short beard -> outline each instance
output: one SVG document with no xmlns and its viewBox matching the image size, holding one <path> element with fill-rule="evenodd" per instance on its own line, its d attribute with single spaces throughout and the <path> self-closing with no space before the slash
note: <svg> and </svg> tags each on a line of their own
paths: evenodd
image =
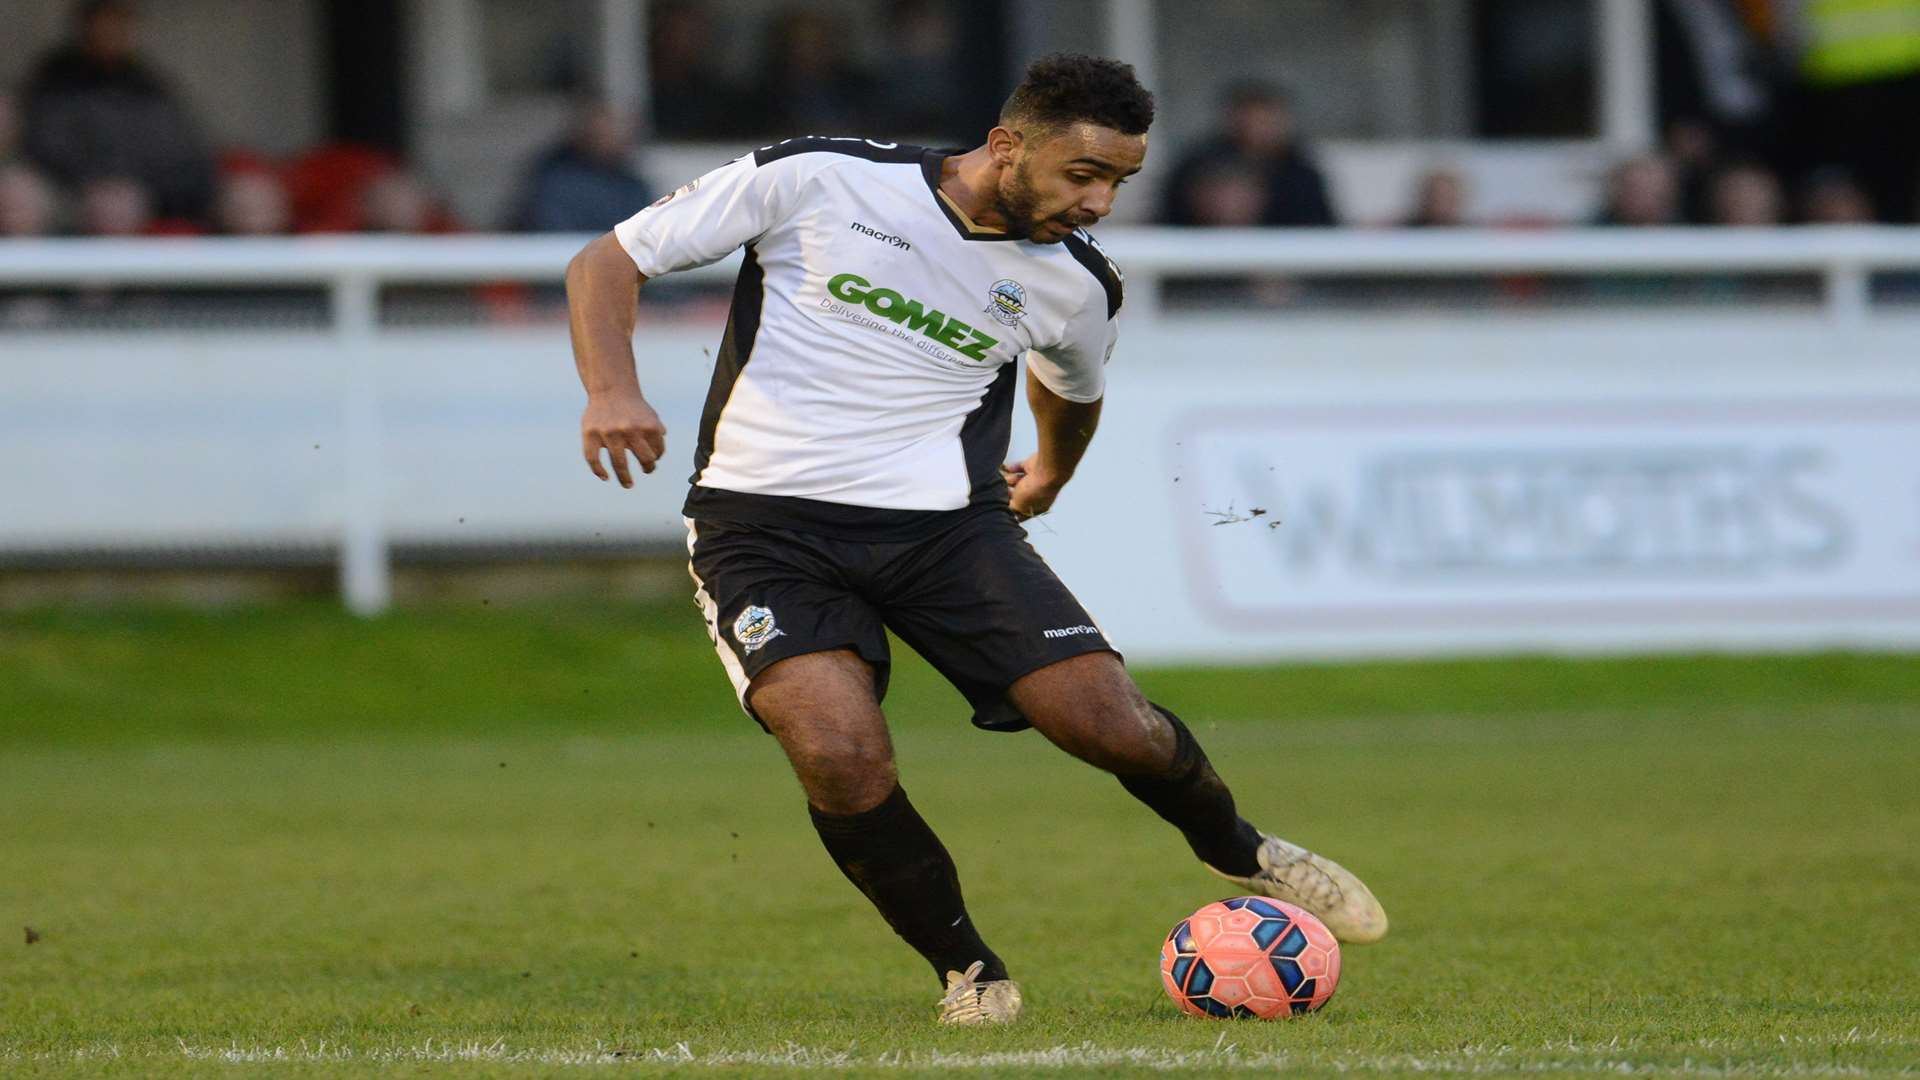
<svg viewBox="0 0 1920 1080">
<path fill-rule="evenodd" d="M 1023 163 L 1015 167 L 995 193 L 993 207 L 1006 223 L 1006 233 L 1017 239 L 1028 239 L 1042 219 L 1035 212 L 1039 199 Z"/>
</svg>

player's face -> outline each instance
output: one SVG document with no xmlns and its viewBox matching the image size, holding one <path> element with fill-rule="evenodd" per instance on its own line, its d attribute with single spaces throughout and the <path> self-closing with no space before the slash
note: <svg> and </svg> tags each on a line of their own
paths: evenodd
<svg viewBox="0 0 1920 1080">
<path fill-rule="evenodd" d="M 1040 243 L 1058 243 L 1076 228 L 1090 226 L 1110 213 L 1120 185 L 1140 169 L 1146 150 L 1146 135 L 1128 135 L 1089 123 L 1079 123 L 1046 135 L 1022 138 L 1014 152 L 1010 166 L 1002 172 L 995 208 L 1002 215 L 1011 234 Z"/>
</svg>

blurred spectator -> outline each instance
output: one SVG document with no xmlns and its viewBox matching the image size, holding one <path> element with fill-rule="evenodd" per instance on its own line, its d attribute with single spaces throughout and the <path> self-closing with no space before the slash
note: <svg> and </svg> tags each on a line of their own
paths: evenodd
<svg viewBox="0 0 1920 1080">
<path fill-rule="evenodd" d="M 1717 225 L 1753 227 L 1777 226 L 1783 223 L 1785 208 L 1781 186 L 1772 172 L 1763 165 L 1750 162 L 1729 166 L 1716 173 L 1711 185 L 1711 222 Z"/>
<path fill-rule="evenodd" d="M 25 164 L 0 164 L 0 237 L 13 238 L 47 236 L 55 233 L 58 223 L 58 199 L 52 186 L 46 179 Z"/>
<path fill-rule="evenodd" d="M 147 190 L 135 179 L 128 177 L 105 177 L 88 181 L 79 190 L 77 200 L 77 222 L 79 231 L 85 235 L 105 237 L 133 237 L 145 234 L 154 222 L 153 202 Z"/>
<path fill-rule="evenodd" d="M 1266 83 L 1243 82 L 1230 87 L 1224 99 L 1224 127 L 1181 158 L 1172 170 L 1163 198 L 1162 220 L 1175 225 L 1203 224 L 1191 217 L 1188 190 L 1203 173 L 1232 161 L 1254 169 L 1263 181 L 1266 196 L 1258 224 L 1285 226 L 1330 226 L 1337 222 L 1322 174 L 1309 153 L 1298 143 L 1290 100 L 1276 87 Z"/>
<path fill-rule="evenodd" d="M 1676 224 L 1677 190 L 1674 169 L 1667 159 L 1657 156 L 1645 156 L 1623 162 L 1616 166 L 1608 178 L 1605 204 L 1593 223 L 1604 226 L 1662 226 Z"/>
<path fill-rule="evenodd" d="M 674 0 L 650 5 L 649 62 L 653 132 L 671 139 L 719 140 L 739 134 L 749 127 L 761 127 L 745 115 L 744 95 L 715 76 L 711 20 L 705 8 L 686 0 Z"/>
<path fill-rule="evenodd" d="M 1251 163 L 1233 157 L 1219 157 L 1193 169 L 1188 185 L 1181 190 L 1182 211 L 1188 225 L 1203 227 L 1260 227 L 1268 201 L 1265 175 Z M 1299 301 L 1302 291 L 1299 283 L 1291 279 L 1272 275 L 1236 276 L 1167 279 L 1164 296 L 1171 306 L 1235 306 L 1280 307 Z"/>
<path fill-rule="evenodd" d="M 887 47 L 876 96 L 887 108 L 885 137 L 934 136 L 933 142 L 960 140 L 966 135 L 964 109 L 971 96 L 971 81 L 964 64 L 959 31 L 951 5 L 940 0 L 895 0 L 888 12 Z"/>
<path fill-rule="evenodd" d="M 1763 33 L 1767 27 L 1756 21 L 1756 6 L 1748 0 L 1659 0 L 1654 4 L 1656 57 L 1661 127 L 1671 133 L 1677 125 L 1696 130 L 1712 152 L 1722 148 L 1746 157 L 1769 156 L 1776 150 L 1776 113 L 1784 81 Z M 1684 174 L 1697 164 L 1683 155 L 1677 159 Z M 1689 214 L 1689 220 L 1704 220 Z"/>
<path fill-rule="evenodd" d="M 1665 152 L 1673 167 L 1677 196 L 1678 216 L 1682 221 L 1693 224 L 1709 224 L 1712 219 L 1710 188 L 1712 179 L 1719 167 L 1720 143 L 1713 129 L 1707 123 L 1694 119 L 1678 119 L 1666 127 Z"/>
<path fill-rule="evenodd" d="M 1870 3 L 1803 3 L 1781 6 L 1795 20 L 1787 29 L 1800 44 L 1799 67 L 1806 98 L 1803 139 L 1811 163 L 1842 165 L 1852 172 L 1886 221 L 1912 223 L 1920 213 L 1920 140 L 1914 136 L 1920 114 L 1920 0 L 1874 0 Z"/>
<path fill-rule="evenodd" d="M 375 178 L 361 195 L 361 226 L 365 231 L 381 233 L 435 234 L 461 231 L 459 225 L 416 175 L 404 169 L 395 169 Z"/>
<path fill-rule="evenodd" d="M 463 231 L 459 223 L 422 180 L 390 153 L 355 143 L 343 142 L 318 146 L 288 165 L 283 174 L 296 233 L 378 232 L 438 234 Z"/>
<path fill-rule="evenodd" d="M 0 163 L 0 241 L 51 236 L 58 227 L 58 199 L 51 183 L 24 163 L 10 163 Z M 57 318 L 60 308 L 58 296 L 43 290 L 9 287 L 0 291 L 0 327 L 13 328 L 50 326 Z"/>
<path fill-rule="evenodd" d="M 393 171 L 373 180 L 362 193 L 362 228 L 367 232 L 426 233 L 431 212 L 431 201 L 423 187 L 409 174 L 402 171 Z"/>
<path fill-rule="evenodd" d="M 1465 179 L 1456 171 L 1445 168 L 1430 169 L 1417 182 L 1413 209 L 1403 223 L 1405 227 L 1416 228 L 1443 227 L 1462 227 L 1468 224 L 1465 213 L 1467 198 Z"/>
<path fill-rule="evenodd" d="M 28 154 L 58 182 L 77 188 L 103 178 L 131 178 L 149 192 L 155 213 L 199 217 L 208 207 L 212 190 L 212 162 L 189 115 L 162 78 L 135 55 L 136 14 L 128 0 L 86 0 L 75 8 L 74 39 L 39 61 L 23 92 L 25 141 Z"/>
<path fill-rule="evenodd" d="M 363 225 L 363 194 L 376 179 L 399 167 L 396 157 L 384 151 L 353 142 L 337 142 L 320 145 L 299 156 L 286 167 L 283 174 L 292 205 L 296 233 L 333 233 L 358 231 Z"/>
<path fill-rule="evenodd" d="M 1486 138 L 1581 138 L 1594 136 L 1598 111 L 1597 90 L 1601 81 L 1597 62 L 1603 51 L 1596 39 L 1594 13 L 1600 0 L 1475 0 L 1463 6 L 1473 10 L 1475 29 L 1475 133 Z M 1364 81 L 1369 63 L 1362 55 L 1337 59 Z M 1444 10 L 1445 5 L 1434 3 L 1398 4 L 1404 10 Z M 1646 4 L 1634 3 L 1635 17 L 1641 17 Z"/>
<path fill-rule="evenodd" d="M 876 94 L 871 80 L 857 69 L 849 53 L 850 36 L 834 15 L 806 7 L 792 7 L 783 12 L 769 26 L 755 105 L 759 118 L 783 136 L 865 134 L 859 129 L 869 120 Z"/>
<path fill-rule="evenodd" d="M 1259 226 L 1267 203 L 1267 190 L 1264 176 L 1252 164 L 1233 158 L 1221 158 L 1205 164 L 1193 172 L 1186 186 L 1181 190 L 1182 212 L 1187 224 L 1198 226 L 1229 227 Z"/>
<path fill-rule="evenodd" d="M 1801 201 L 1800 219 L 1809 224 L 1871 224 L 1877 219 L 1871 200 L 1859 183 L 1844 169 L 1829 167 L 1817 170 L 1809 177 Z"/>
<path fill-rule="evenodd" d="M 15 163 L 21 158 L 19 109 L 16 100 L 11 94 L 0 90 L 0 166 Z"/>
<path fill-rule="evenodd" d="M 223 174 L 215 202 L 214 222 L 217 233 L 234 236 L 271 236 L 291 233 L 293 221 L 291 203 L 286 187 L 274 172 L 258 169 L 244 169 Z"/>
<path fill-rule="evenodd" d="M 529 232 L 604 232 L 645 206 L 652 198 L 648 184 L 633 167 L 632 118 L 606 103 L 589 103 L 578 108 L 568 138 L 542 152 L 533 163 L 507 227 Z"/>
<path fill-rule="evenodd" d="M 1678 224 L 1678 178 L 1672 162 L 1664 156 L 1650 154 L 1617 163 L 1607 177 L 1603 205 L 1591 223 L 1598 226 L 1639 227 L 1664 227 Z M 1686 283 L 1686 279 L 1665 273 L 1621 274 L 1598 275 L 1585 281 L 1587 299 L 1603 303 L 1649 304 L 1675 298 Z M 1716 290 L 1736 288 L 1730 279 L 1713 283 Z"/>
</svg>

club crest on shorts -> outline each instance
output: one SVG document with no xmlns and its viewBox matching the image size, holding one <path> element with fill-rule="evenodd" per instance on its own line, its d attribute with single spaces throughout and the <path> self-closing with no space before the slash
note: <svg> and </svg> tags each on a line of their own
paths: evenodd
<svg viewBox="0 0 1920 1080">
<path fill-rule="evenodd" d="M 1026 291 L 1022 285 L 1012 279 L 1003 279 L 994 283 L 989 290 L 989 303 L 985 311 L 997 321 L 1011 327 L 1025 316 Z"/>
<path fill-rule="evenodd" d="M 734 622 L 732 630 L 734 636 L 747 653 L 752 653 L 774 638 L 785 634 L 777 628 L 774 614 L 766 607 L 750 605 L 741 612 Z"/>
</svg>

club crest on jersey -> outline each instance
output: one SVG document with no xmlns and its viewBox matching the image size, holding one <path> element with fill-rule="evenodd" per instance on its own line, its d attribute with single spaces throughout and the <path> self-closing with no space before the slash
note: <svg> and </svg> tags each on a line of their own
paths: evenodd
<svg viewBox="0 0 1920 1080">
<path fill-rule="evenodd" d="M 777 628 L 774 614 L 766 607 L 751 605 L 742 611 L 733 624 L 733 634 L 747 653 L 752 653 L 776 637 L 785 633 Z"/>
<path fill-rule="evenodd" d="M 991 286 L 988 293 L 989 303 L 985 311 L 1002 324 L 1012 326 L 1025 316 L 1026 291 L 1020 283 L 1011 279 L 1002 279 Z"/>
</svg>

